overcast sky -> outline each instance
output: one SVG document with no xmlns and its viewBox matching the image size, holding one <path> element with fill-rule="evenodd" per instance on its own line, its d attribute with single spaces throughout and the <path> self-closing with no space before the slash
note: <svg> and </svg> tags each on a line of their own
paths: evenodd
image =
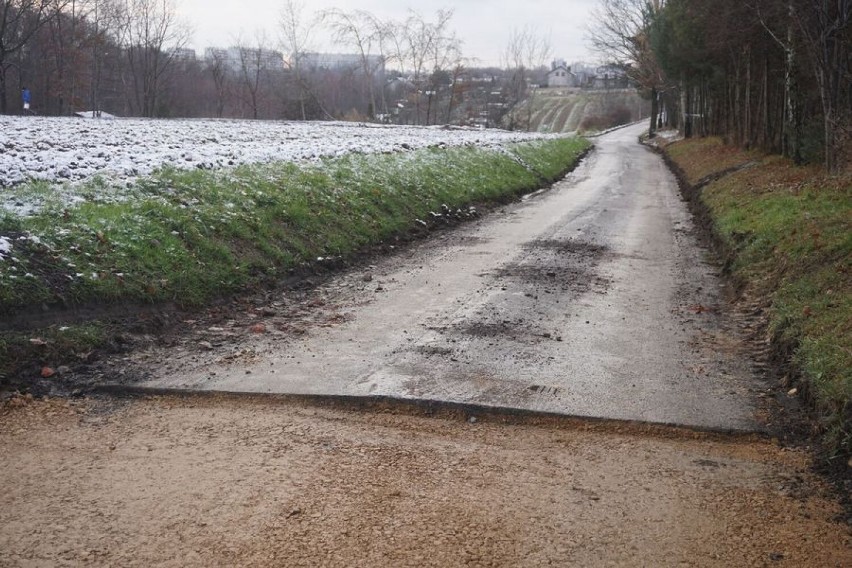
<svg viewBox="0 0 852 568">
<path fill-rule="evenodd" d="M 451 26 L 463 41 L 463 51 L 466 58 L 477 58 L 475 65 L 498 65 L 512 30 L 529 26 L 550 40 L 554 57 L 572 61 L 592 61 L 595 57 L 589 53 L 585 40 L 585 31 L 590 11 L 598 0 L 421 0 L 415 3 L 404 0 L 306 0 L 304 4 L 306 16 L 330 7 L 347 11 L 362 9 L 372 13 L 382 19 L 404 19 L 409 9 L 414 9 L 431 21 L 437 9 L 454 9 Z M 191 46 L 199 50 L 211 46 L 230 46 L 241 36 L 249 41 L 262 29 L 271 41 L 277 41 L 278 34 L 277 25 L 283 4 L 283 0 L 244 0 L 240 1 L 174 0 L 181 14 L 191 25 L 194 31 Z M 311 48 L 318 51 L 342 52 L 344 48 L 332 45 L 327 37 L 317 33 Z"/>
</svg>

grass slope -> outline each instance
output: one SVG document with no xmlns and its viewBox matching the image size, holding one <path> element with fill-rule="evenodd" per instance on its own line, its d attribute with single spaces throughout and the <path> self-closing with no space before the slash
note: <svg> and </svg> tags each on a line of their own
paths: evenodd
<svg viewBox="0 0 852 568">
<path fill-rule="evenodd" d="M 442 215 L 469 216 L 472 204 L 505 200 L 554 181 L 574 165 L 590 143 L 578 138 L 560 138 L 514 145 L 504 150 L 465 147 L 421 150 L 407 153 L 350 155 L 310 165 L 287 163 L 247 166 L 224 172 L 163 170 L 138 182 L 130 199 L 109 199 L 109 188 L 97 180 L 89 183 L 89 200 L 73 208 L 52 207 L 33 217 L 0 216 L 0 237 L 12 244 L 12 251 L 0 259 L 0 317 L 38 312 L 42 307 L 173 302 L 185 307 L 199 306 L 208 301 L 273 281 L 293 268 L 328 257 L 340 257 L 425 225 Z M 33 334 L 0 333 L 0 377 L 14 373 L 14 368 L 34 350 L 54 356 L 78 340 L 86 346 L 97 342 L 98 325 L 43 330 L 35 347 L 28 343 Z M 23 193 L 39 190 L 31 187 L 17 189 Z"/>
<path fill-rule="evenodd" d="M 778 344 L 792 347 L 792 358 L 801 373 L 804 387 L 823 416 L 829 447 L 838 452 L 852 452 L 852 180 L 851 176 L 827 177 L 816 167 L 797 167 L 779 156 L 767 156 L 726 147 L 718 139 L 684 140 L 668 146 L 667 151 L 692 184 L 711 179 L 713 175 L 740 166 L 746 166 L 706 185 L 700 197 L 710 210 L 718 233 L 732 252 L 734 273 L 757 293 L 771 300 L 770 333 Z"/>
</svg>

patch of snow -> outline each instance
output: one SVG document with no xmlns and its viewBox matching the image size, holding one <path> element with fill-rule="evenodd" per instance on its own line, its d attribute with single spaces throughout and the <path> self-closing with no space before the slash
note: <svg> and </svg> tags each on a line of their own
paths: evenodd
<svg viewBox="0 0 852 568">
<path fill-rule="evenodd" d="M 109 119 L 113 119 L 117 118 L 116 116 L 111 114 L 104 111 L 99 111 L 96 113 L 93 111 L 83 111 L 74 113 L 77 117 L 86 118 Z"/>
<path fill-rule="evenodd" d="M 683 135 L 679 130 L 675 129 L 666 129 L 664 130 L 657 130 L 655 133 L 655 137 L 664 140 L 668 143 L 671 143 L 683 139 Z"/>
<path fill-rule="evenodd" d="M 6 255 L 10 255 L 12 248 L 12 244 L 10 240 L 6 237 L 0 236 L 0 260 L 5 259 Z"/>
<path fill-rule="evenodd" d="M 353 154 L 404 152 L 429 147 L 471 146 L 499 148 L 507 144 L 559 136 L 543 134 L 472 128 L 421 127 L 337 122 L 302 122 L 223 120 L 157 120 L 143 119 L 79 120 L 75 118 L 0 116 L 0 188 L 13 189 L 35 179 L 49 183 L 49 192 L 0 191 L 0 208 L 21 216 L 35 214 L 48 203 L 67 208 L 90 198 L 78 191 L 80 182 L 98 177 L 105 181 L 103 192 L 121 200 L 122 188 L 131 189 L 135 179 L 165 166 L 181 169 L 224 169 L 246 164 L 274 162 L 316 162 L 323 158 Z"/>
</svg>

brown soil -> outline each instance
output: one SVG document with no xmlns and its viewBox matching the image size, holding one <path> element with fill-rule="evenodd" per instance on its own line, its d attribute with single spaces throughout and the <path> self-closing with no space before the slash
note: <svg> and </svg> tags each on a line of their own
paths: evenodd
<svg viewBox="0 0 852 568">
<path fill-rule="evenodd" d="M 620 423 L 564 421 L 507 424 L 483 415 L 475 421 L 452 415 L 433 417 L 405 414 L 391 407 L 364 412 L 255 397 L 153 398 L 133 401 L 95 400 L 77 402 L 13 399 L 0 408 L 0 484 L 0 566 L 566 566 L 852 566 L 849 527 L 833 519 L 841 512 L 819 480 L 809 473 L 809 455 L 756 438 L 723 436 Z"/>
</svg>

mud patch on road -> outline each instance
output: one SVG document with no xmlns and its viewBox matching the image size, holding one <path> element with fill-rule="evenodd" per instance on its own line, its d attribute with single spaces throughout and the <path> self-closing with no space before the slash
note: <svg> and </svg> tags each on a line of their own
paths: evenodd
<svg viewBox="0 0 852 568">
<path fill-rule="evenodd" d="M 565 255 L 587 259 L 600 259 L 609 252 L 609 247 L 603 245 L 570 239 L 565 240 L 551 239 L 534 240 L 527 244 L 526 248 L 531 251 L 540 250 L 551 250 L 561 255 Z"/>
<path fill-rule="evenodd" d="M 519 280 L 525 284 L 533 285 L 537 292 L 546 293 L 567 292 L 579 295 L 591 292 L 605 293 L 611 284 L 611 280 L 596 273 L 593 266 L 573 265 L 548 265 L 510 264 L 492 273 L 496 277 L 502 279 L 509 278 Z"/>
<path fill-rule="evenodd" d="M 504 322 L 468 322 L 453 328 L 453 331 L 466 335 L 478 338 L 483 338 L 508 337 L 512 339 L 517 339 L 522 336 L 530 335 L 530 331 L 523 322 L 502 321 Z"/>
<path fill-rule="evenodd" d="M 489 274 L 495 278 L 512 280 L 522 285 L 524 294 L 537 300 L 540 294 L 568 294 L 575 296 L 591 292 L 605 293 L 611 285 L 611 280 L 599 272 L 599 267 L 603 259 L 610 253 L 610 249 L 603 245 L 570 239 L 548 239 L 532 241 L 525 246 L 528 255 L 520 262 L 508 264 Z"/>
<path fill-rule="evenodd" d="M 557 397 L 563 389 L 558 387 L 543 385 L 536 384 L 528 386 L 527 390 L 535 394 L 548 396 Z"/>
<path fill-rule="evenodd" d="M 591 293 L 606 294 L 612 285 L 612 280 L 601 271 L 601 261 L 610 254 L 610 249 L 604 245 L 571 239 L 532 240 L 523 248 L 524 254 L 514 261 L 481 275 L 500 288 L 503 293 L 462 320 L 438 330 L 447 340 L 464 337 L 471 339 L 482 349 L 491 349 L 505 340 L 515 344 L 535 345 L 545 341 L 562 341 L 560 334 L 554 327 L 543 327 L 536 323 L 561 303 L 567 303 L 583 295 Z"/>
<path fill-rule="evenodd" d="M 433 345 L 422 345 L 414 348 L 413 351 L 422 355 L 429 356 L 449 357 L 453 355 L 455 351 L 453 349 L 445 347 Z"/>
</svg>

